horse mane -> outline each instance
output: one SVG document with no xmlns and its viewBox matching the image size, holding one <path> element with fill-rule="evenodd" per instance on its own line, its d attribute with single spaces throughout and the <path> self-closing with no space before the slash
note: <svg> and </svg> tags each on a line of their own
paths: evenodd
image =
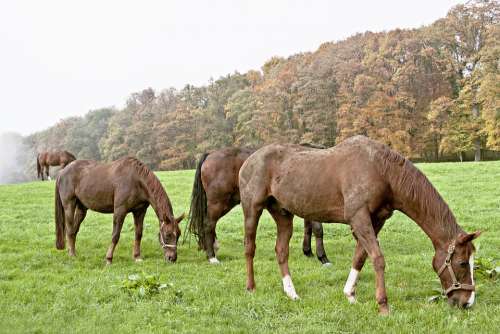
<svg viewBox="0 0 500 334">
<path fill-rule="evenodd" d="M 404 196 L 406 200 L 418 203 L 419 209 L 423 211 L 427 216 L 434 218 L 434 223 L 439 225 L 451 238 L 462 231 L 448 205 L 425 175 L 417 168 L 413 164 L 413 163 L 400 154 L 392 150 L 385 145 L 381 145 L 381 149 L 377 150 L 376 155 L 380 163 L 379 166 L 380 172 L 387 177 L 394 191 Z"/>
<path fill-rule="evenodd" d="M 76 160 L 76 157 L 71 153 L 65 150 L 64 152 L 63 150 L 63 152 L 73 159 Z"/>
<path fill-rule="evenodd" d="M 145 185 L 150 196 L 150 200 L 155 202 L 152 204 L 160 219 L 161 220 L 173 222 L 174 220 L 173 213 L 173 209 L 170 201 L 166 192 L 161 183 L 155 174 L 143 163 L 139 160 L 133 157 L 128 157 L 123 159 L 131 166 L 137 171 L 138 175 L 142 177 Z"/>
</svg>

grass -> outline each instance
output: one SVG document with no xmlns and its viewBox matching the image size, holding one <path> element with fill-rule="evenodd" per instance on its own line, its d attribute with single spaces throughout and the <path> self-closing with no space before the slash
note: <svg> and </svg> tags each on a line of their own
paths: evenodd
<svg viewBox="0 0 500 334">
<path fill-rule="evenodd" d="M 290 265 L 296 288 L 302 300 L 292 302 L 284 295 L 274 253 L 275 225 L 267 214 L 263 215 L 258 231 L 255 263 L 257 290 L 253 295 L 245 291 L 242 214 L 238 206 L 218 223 L 218 231 L 221 247 L 218 256 L 223 263 L 219 266 L 209 265 L 204 254 L 198 251 L 194 241 L 179 248 L 177 264 L 165 264 L 157 239 L 157 221 L 152 210 L 148 210 L 142 248 L 144 263 L 134 263 L 132 259 L 133 230 L 131 217 L 127 218 L 112 266 L 105 265 L 104 256 L 111 237 L 111 216 L 88 212 L 77 239 L 77 258 L 69 258 L 66 251 L 57 251 L 54 246 L 53 198 L 54 182 L 38 182 L 0 186 L 0 333 L 41 333 L 138 332 L 142 333 L 189 332 L 279 332 L 283 333 L 438 332 L 450 333 L 474 331 L 478 333 L 497 332 L 500 319 L 500 288 L 497 281 L 477 280 L 476 303 L 470 311 L 451 308 L 445 302 L 429 303 L 428 299 L 439 284 L 431 265 L 433 249 L 430 241 L 417 225 L 401 214 L 395 214 L 380 233 L 380 242 L 386 258 L 386 283 L 391 311 L 390 317 L 378 317 L 374 293 L 374 274 L 371 264 L 367 264 L 362 272 L 358 286 L 358 303 L 350 306 L 341 292 L 350 268 L 354 243 L 348 227 L 343 225 L 325 225 L 325 244 L 327 253 L 334 266 L 322 268 L 318 260 L 304 257 L 301 250 L 302 222 L 297 219 L 291 244 Z M 475 242 L 481 246 L 478 255 L 498 260 L 500 241 L 500 162 L 419 164 L 449 204 L 462 227 L 467 231 L 482 230 L 484 234 Z M 176 215 L 188 210 L 194 171 L 158 172 L 172 201 Z M 138 298 L 122 289 L 123 282 L 132 274 L 150 275 L 169 287 L 146 298 Z"/>
</svg>

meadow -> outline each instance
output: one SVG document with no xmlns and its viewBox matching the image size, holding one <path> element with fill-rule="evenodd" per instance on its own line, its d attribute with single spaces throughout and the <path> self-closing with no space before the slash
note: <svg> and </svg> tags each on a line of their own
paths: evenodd
<svg viewBox="0 0 500 334">
<path fill-rule="evenodd" d="M 193 239 L 180 246 L 177 264 L 165 264 L 157 238 L 158 224 L 151 207 L 146 218 L 142 248 L 143 262 L 136 263 L 131 259 L 134 234 L 132 219 L 128 216 L 111 266 L 106 265 L 104 257 L 111 238 L 111 216 L 89 212 L 77 238 L 77 257 L 69 258 L 66 251 L 56 251 L 54 244 L 54 181 L 0 186 L 0 333 L 90 333 L 94 332 L 149 333 L 246 333 L 338 333 L 384 332 L 411 333 L 439 332 L 448 333 L 498 333 L 500 318 L 500 289 L 498 281 L 477 277 L 476 304 L 469 310 L 451 308 L 444 300 L 432 303 L 428 301 L 440 285 L 431 264 L 434 252 L 430 241 L 417 225 L 402 214 L 396 213 L 386 224 L 379 237 L 386 261 L 386 283 L 391 312 L 389 317 L 379 317 L 374 296 L 374 275 L 372 266 L 368 261 L 361 274 L 357 290 L 358 303 L 350 305 L 342 292 L 351 264 L 354 242 L 348 226 L 324 224 L 326 252 L 334 266 L 322 267 L 316 258 L 306 258 L 302 253 L 302 220 L 296 218 L 291 245 L 290 266 L 296 289 L 301 299 L 293 302 L 284 295 L 274 252 L 276 227 L 268 214 L 264 214 L 258 228 L 255 266 L 257 289 L 255 293 L 246 293 L 242 218 L 241 207 L 237 207 L 219 222 L 217 232 L 221 247 L 218 254 L 222 265 L 210 265 Z M 499 259 L 500 246 L 500 162 L 417 164 L 430 179 L 448 203 L 465 231 L 483 230 L 483 235 L 475 242 L 478 257 Z M 194 170 L 157 173 L 172 200 L 175 215 L 188 211 Z M 133 274 L 154 276 L 167 286 L 157 294 L 143 295 L 122 288 L 124 280 Z"/>
</svg>

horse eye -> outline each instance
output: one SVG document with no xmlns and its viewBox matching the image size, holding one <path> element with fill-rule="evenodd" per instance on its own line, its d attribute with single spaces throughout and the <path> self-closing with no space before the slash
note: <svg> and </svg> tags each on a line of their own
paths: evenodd
<svg viewBox="0 0 500 334">
<path fill-rule="evenodd" d="M 460 266 L 464 268 L 468 266 L 469 264 L 469 262 L 465 261 L 463 261 L 459 263 Z"/>
</svg>

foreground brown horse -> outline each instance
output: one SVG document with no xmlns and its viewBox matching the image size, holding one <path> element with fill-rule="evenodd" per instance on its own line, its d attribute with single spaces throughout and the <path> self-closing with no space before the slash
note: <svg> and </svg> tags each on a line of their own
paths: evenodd
<svg viewBox="0 0 500 334">
<path fill-rule="evenodd" d="M 71 164 L 61 172 L 56 181 L 55 200 L 56 248 L 61 250 L 65 248 L 64 233 L 66 233 L 70 257 L 75 255 L 75 243 L 77 234 L 88 209 L 102 213 L 113 213 L 113 225 L 112 242 L 106 254 L 107 263 L 111 264 L 114 250 L 119 240 L 123 223 L 127 213 L 132 212 L 134 217 L 135 231 L 135 241 L 133 255 L 136 261 L 140 261 L 140 246 L 143 229 L 143 222 L 148 206 L 152 206 L 159 220 L 159 240 L 166 260 L 175 262 L 177 257 L 177 242 L 180 235 L 179 223 L 185 215 L 175 219 L 169 198 L 157 177 L 142 163 L 136 159 L 127 157 L 111 163 L 104 164 L 89 160 L 78 160 Z"/>
<path fill-rule="evenodd" d="M 50 181 L 49 170 L 49 166 L 61 166 L 62 169 L 71 162 L 77 159 L 76 157 L 68 151 L 56 151 L 54 152 L 42 152 L 37 155 L 37 177 L 44 180 L 44 168 L 45 170 L 46 176 Z"/>
<path fill-rule="evenodd" d="M 224 148 L 208 154 L 204 154 L 198 163 L 193 187 L 188 228 L 196 237 L 200 248 L 205 250 L 210 263 L 219 263 L 215 253 L 217 247 L 216 234 L 216 225 L 219 219 L 229 212 L 232 208 L 239 204 L 240 200 L 238 182 L 238 174 L 242 164 L 255 150 L 244 148 Z M 323 229 L 321 223 L 304 220 L 304 229 L 303 251 L 306 256 L 312 256 L 311 245 L 311 234 L 314 233 L 316 240 L 317 257 L 325 266 L 330 264 L 325 252 L 323 244 Z"/>
<path fill-rule="evenodd" d="M 350 302 L 354 301 L 357 277 L 368 255 L 372 260 L 376 276 L 376 298 L 381 314 L 389 313 L 384 277 L 385 261 L 376 236 L 384 223 L 392 214 L 394 210 L 399 210 L 416 222 L 432 241 L 435 251 L 433 266 L 438 275 L 450 303 L 462 307 L 470 307 L 474 301 L 473 260 L 473 247 L 472 242 L 481 232 L 467 234 L 460 228 L 448 206 L 426 177 L 409 161 L 386 146 L 362 136 L 355 136 L 330 149 L 305 151 L 294 145 L 284 145 L 274 144 L 263 147 L 246 160 L 239 172 L 240 197 L 245 219 L 245 251 L 247 262 L 247 290 L 255 290 L 253 263 L 257 225 L 264 207 L 268 210 L 276 222 L 278 230 L 276 245 L 276 255 L 283 279 L 284 290 L 291 299 L 298 298 L 291 279 L 288 266 L 289 241 L 292 234 L 292 220 L 294 215 L 312 220 L 349 224 L 357 241 L 351 269 L 344 291 Z"/>
</svg>

